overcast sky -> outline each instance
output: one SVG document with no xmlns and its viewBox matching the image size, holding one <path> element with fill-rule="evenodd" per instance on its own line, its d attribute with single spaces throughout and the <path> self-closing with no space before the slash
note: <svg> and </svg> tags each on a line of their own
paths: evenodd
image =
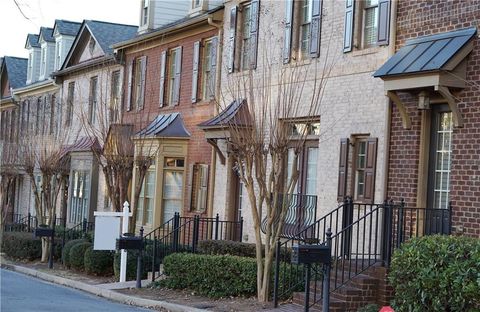
<svg viewBox="0 0 480 312">
<path fill-rule="evenodd" d="M 138 25 L 139 19 L 139 14 L 140 0 L 16 0 L 22 10 L 28 19 L 25 18 L 15 4 L 15 0 L 0 0 L 0 56 L 9 56 L 28 57 L 27 51 L 24 47 L 28 32 L 38 34 L 40 26 L 53 28 L 55 19 L 61 19 L 82 22 L 83 19 L 89 19 L 134 25 Z"/>
</svg>

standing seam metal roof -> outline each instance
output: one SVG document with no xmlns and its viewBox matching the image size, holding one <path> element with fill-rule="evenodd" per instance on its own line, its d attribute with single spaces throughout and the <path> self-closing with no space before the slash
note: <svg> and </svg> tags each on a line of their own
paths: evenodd
<svg viewBox="0 0 480 312">
<path fill-rule="evenodd" d="M 140 131 L 135 135 L 138 137 L 186 137 L 186 138 L 191 136 L 187 129 L 185 128 L 182 117 L 179 113 L 173 113 L 169 114 L 161 114 L 156 117 L 148 126 Z"/>
<path fill-rule="evenodd" d="M 458 52 L 473 38 L 476 33 L 476 27 L 427 36 L 417 38 L 407 41 L 405 45 L 399 50 L 383 65 L 374 73 L 373 77 L 380 77 L 421 72 L 439 70 Z"/>
</svg>

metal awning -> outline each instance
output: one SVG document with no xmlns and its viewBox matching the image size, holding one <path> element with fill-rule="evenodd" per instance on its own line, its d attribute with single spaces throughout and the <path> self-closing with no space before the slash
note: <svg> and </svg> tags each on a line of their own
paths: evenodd
<svg viewBox="0 0 480 312">
<path fill-rule="evenodd" d="M 476 33 L 476 27 L 461 30 L 421 37 L 407 41 L 405 45 L 398 51 L 382 66 L 374 73 L 374 77 L 384 77 L 397 75 L 418 73 L 442 70 L 451 70 L 459 64 L 449 64 L 462 49 L 468 45 Z"/>
<path fill-rule="evenodd" d="M 252 124 L 248 108 L 247 102 L 244 98 L 243 100 L 234 100 L 223 110 L 216 116 L 199 124 L 198 127 L 204 131 L 207 142 L 211 144 L 217 152 L 223 165 L 225 162 L 225 157 L 222 152 L 217 143 L 218 139 L 228 139 L 230 136 L 229 128 L 233 127 L 238 130 L 241 129 L 248 129 Z"/>
<path fill-rule="evenodd" d="M 183 119 L 179 113 L 171 113 L 169 114 L 161 114 L 156 117 L 147 127 L 138 132 L 135 136 L 135 138 L 142 138 L 146 137 L 151 138 L 153 137 L 158 138 L 189 138 L 191 135 L 185 127 Z"/>
<path fill-rule="evenodd" d="M 424 100 L 420 101 L 420 98 L 440 96 L 440 100 L 446 101 L 451 109 L 455 126 L 460 128 L 464 123 L 455 101 L 455 97 L 451 94 L 451 89 L 461 89 L 466 87 L 466 57 L 473 49 L 473 40 L 477 32 L 476 27 L 421 37 L 409 40 L 383 65 L 372 76 L 384 79 L 384 89 L 388 97 L 395 103 L 401 114 L 404 128 L 410 128 L 411 122 L 405 107 L 396 91 L 419 93 L 419 108 L 428 110 L 429 106 Z"/>
</svg>

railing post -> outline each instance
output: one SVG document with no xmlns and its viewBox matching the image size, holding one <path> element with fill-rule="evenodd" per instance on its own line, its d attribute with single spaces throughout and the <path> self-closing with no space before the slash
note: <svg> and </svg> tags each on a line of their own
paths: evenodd
<svg viewBox="0 0 480 312">
<path fill-rule="evenodd" d="M 180 220 L 180 216 L 178 212 L 177 211 L 174 215 L 174 224 L 173 243 L 173 251 L 176 252 L 178 251 L 179 238 L 180 238 L 179 234 Z"/>
<path fill-rule="evenodd" d="M 82 228 L 83 235 L 85 238 L 87 231 L 87 219 L 85 218 L 83 219 Z"/>
<path fill-rule="evenodd" d="M 215 240 L 218 240 L 218 236 L 219 224 L 219 215 L 217 212 L 215 219 Z"/>
<path fill-rule="evenodd" d="M 398 209 L 398 218 L 397 223 L 398 221 L 397 228 L 397 241 L 396 248 L 399 248 L 404 239 L 403 236 L 404 236 L 403 233 L 404 229 L 403 228 L 404 212 L 405 202 L 403 198 L 401 198 L 400 205 L 400 206 Z"/>
<path fill-rule="evenodd" d="M 49 269 L 53 269 L 53 264 L 54 246 L 55 228 L 53 225 L 52 230 L 52 235 L 50 239 L 51 239 L 50 246 L 50 252 L 48 265 Z"/>
<path fill-rule="evenodd" d="M 154 238 L 153 244 L 152 257 L 152 277 L 151 279 L 153 283 L 155 280 L 156 265 L 156 261 L 157 243 L 157 238 L 155 234 L 155 233 L 153 234 Z"/>
<path fill-rule="evenodd" d="M 323 312 L 329 312 L 330 298 L 330 279 L 331 267 L 331 263 L 328 263 L 323 265 L 324 273 L 323 280 L 322 309 Z M 327 240 L 326 238 L 326 243 L 329 248 L 331 256 L 332 236 L 331 228 L 328 228 L 326 234 Z"/>
<path fill-rule="evenodd" d="M 353 201 L 351 197 L 347 196 L 344 202 L 342 221 L 342 229 L 345 229 L 351 225 L 353 221 Z M 352 230 L 353 229 L 349 228 L 344 231 L 342 242 L 342 255 L 344 259 L 350 259 Z"/>
<path fill-rule="evenodd" d="M 451 235 L 452 233 L 452 220 L 453 208 L 452 201 L 449 201 L 448 208 L 448 214 L 449 212 L 448 220 L 449 224 L 448 225 L 448 233 L 446 234 Z M 442 221 L 443 223 L 443 220 Z"/>
<path fill-rule="evenodd" d="M 243 232 L 243 223 L 244 225 L 243 215 L 240 219 L 240 233 L 239 242 L 242 242 Z"/>
<path fill-rule="evenodd" d="M 138 250 L 137 263 L 136 285 L 136 288 L 141 288 L 141 280 L 143 271 L 142 264 L 142 259 L 144 244 L 143 236 L 144 230 L 143 225 L 140 229 L 140 237 L 142 241 L 142 245 L 140 249 Z"/>
<path fill-rule="evenodd" d="M 383 240 L 383 244 L 384 248 L 383 253 L 383 259 L 384 265 L 388 267 L 390 264 L 392 249 L 391 251 L 392 233 L 392 211 L 390 203 L 386 200 L 384 202 L 384 211 L 385 209 L 384 218 L 384 222 L 385 228 Z"/>
<path fill-rule="evenodd" d="M 30 224 L 31 220 L 30 222 L 31 218 L 31 215 L 29 211 L 27 219 L 27 232 L 30 232 L 31 222 Z"/>
<path fill-rule="evenodd" d="M 199 215 L 195 215 L 194 218 L 193 230 L 192 249 L 193 253 L 196 253 L 199 236 L 199 222 L 200 218 Z"/>
<path fill-rule="evenodd" d="M 275 253 L 275 267 L 274 282 L 273 297 L 274 307 L 277 308 L 278 306 L 278 293 L 279 281 L 280 261 L 280 253 L 281 243 L 279 238 L 277 241 Z M 242 220 L 243 222 L 243 217 Z"/>
</svg>

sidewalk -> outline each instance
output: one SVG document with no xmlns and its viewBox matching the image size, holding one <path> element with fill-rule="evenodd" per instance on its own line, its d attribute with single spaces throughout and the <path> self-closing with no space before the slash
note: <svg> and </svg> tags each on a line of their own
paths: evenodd
<svg viewBox="0 0 480 312">
<path fill-rule="evenodd" d="M 50 274 L 22 266 L 9 263 L 2 262 L 2 267 L 10 270 L 31 276 L 53 283 L 81 290 L 110 300 L 125 304 L 162 311 L 183 312 L 201 312 L 205 310 L 179 304 L 136 297 L 124 294 L 114 291 L 116 289 L 123 289 L 130 288 L 135 286 L 135 281 L 131 281 L 123 283 L 110 283 L 93 285 Z M 142 286 L 148 285 L 148 280 L 142 281 Z"/>
</svg>

